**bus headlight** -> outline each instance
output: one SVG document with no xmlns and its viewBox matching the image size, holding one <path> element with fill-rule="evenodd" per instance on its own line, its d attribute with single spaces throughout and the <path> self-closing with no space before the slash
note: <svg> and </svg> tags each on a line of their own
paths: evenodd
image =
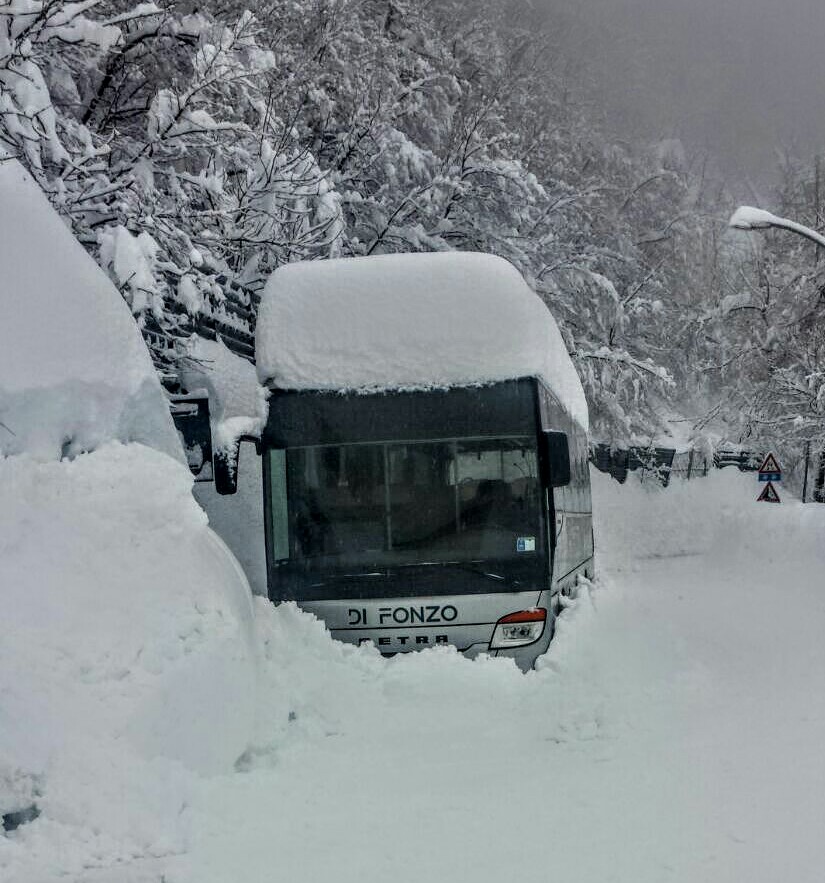
<svg viewBox="0 0 825 883">
<path fill-rule="evenodd" d="M 546 624 L 547 612 L 545 608 L 532 608 L 532 609 L 513 613 L 503 617 L 497 622 L 490 645 L 491 650 L 509 649 L 528 645 L 538 640 L 542 635 Z"/>
</svg>

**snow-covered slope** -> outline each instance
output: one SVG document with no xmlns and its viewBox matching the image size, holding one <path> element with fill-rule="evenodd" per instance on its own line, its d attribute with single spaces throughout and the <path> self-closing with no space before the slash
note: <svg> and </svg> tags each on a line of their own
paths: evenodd
<svg viewBox="0 0 825 883">
<path fill-rule="evenodd" d="M 52 459 L 90 449 L 110 439 L 142 442 L 183 459 L 154 368 L 134 319 L 114 285 L 79 244 L 19 162 L 0 155 L 0 425 L 0 455 L 24 451 L 42 458 Z"/>
<path fill-rule="evenodd" d="M 495 381 L 527 376 L 541 376 L 586 429 L 589 420 L 583 389 L 553 317 L 514 267 L 502 258 L 484 254 L 450 252 L 446 253 L 386 255 L 289 264 L 276 270 L 268 281 L 259 313 L 256 336 L 256 356 L 260 382 L 288 389 L 338 389 L 361 390 L 444 387 Z"/>
</svg>

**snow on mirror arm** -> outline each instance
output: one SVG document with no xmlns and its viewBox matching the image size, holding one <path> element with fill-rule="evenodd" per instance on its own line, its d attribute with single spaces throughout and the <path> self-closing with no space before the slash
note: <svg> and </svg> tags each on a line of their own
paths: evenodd
<svg viewBox="0 0 825 883">
<path fill-rule="evenodd" d="M 215 489 L 219 495 L 234 495 L 237 491 L 240 444 L 245 443 L 254 443 L 257 454 L 260 454 L 260 436 L 256 434 L 244 434 L 238 436 L 229 444 L 225 444 L 215 450 L 212 458 Z"/>
</svg>

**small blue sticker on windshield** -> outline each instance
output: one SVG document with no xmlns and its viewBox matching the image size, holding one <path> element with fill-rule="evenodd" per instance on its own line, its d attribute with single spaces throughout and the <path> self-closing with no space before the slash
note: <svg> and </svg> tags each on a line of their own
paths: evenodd
<svg viewBox="0 0 825 883">
<path fill-rule="evenodd" d="M 534 552 L 536 547 L 535 536 L 526 536 L 524 537 L 518 537 L 516 545 L 517 552 Z"/>
</svg>

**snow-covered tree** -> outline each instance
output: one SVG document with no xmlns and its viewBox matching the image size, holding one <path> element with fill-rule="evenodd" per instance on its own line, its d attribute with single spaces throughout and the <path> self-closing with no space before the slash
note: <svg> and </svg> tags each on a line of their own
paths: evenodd
<svg viewBox="0 0 825 883">
<path fill-rule="evenodd" d="M 825 449 L 825 263 L 819 247 L 805 239 L 778 229 L 744 234 L 731 232 L 726 265 L 718 300 L 708 312 L 706 326 L 718 348 L 714 359 L 710 359 L 706 370 L 715 376 L 734 418 L 731 422 L 740 435 L 766 447 L 779 446 L 791 459 L 809 448 L 817 458 Z M 818 209 L 817 162 L 811 168 L 787 158 L 783 161 L 781 183 L 773 195 L 775 213 L 814 227 L 821 226 Z"/>
<path fill-rule="evenodd" d="M 337 198 L 311 152 L 297 140 L 290 122 L 273 112 L 276 61 L 272 51 L 259 45 L 260 23 L 246 11 L 227 24 L 203 12 L 181 15 L 148 3 L 119 9 L 108 3 L 19 2 L 11 0 L 0 19 L 0 136 L 8 151 L 21 157 L 74 231 L 117 282 L 162 361 L 175 358 L 174 340 L 207 318 L 215 326 L 248 335 L 255 315 L 252 291 L 279 262 L 328 254 L 340 233 L 341 213 Z"/>
<path fill-rule="evenodd" d="M 571 57 L 557 19 L 540 6 L 513 0 L 316 0 L 259 6 L 253 14 L 239 0 L 210 0 L 196 7 L 117 0 L 71 3 L 60 0 L 4 0 L 0 20 L 0 138 L 10 152 L 22 158 L 76 234 L 117 283 L 143 327 L 161 367 L 174 370 L 180 354 L 174 342 L 194 331 L 231 334 L 250 355 L 257 291 L 270 270 L 287 261 L 399 251 L 470 249 L 502 254 L 525 274 L 556 315 L 589 394 L 596 437 L 619 443 L 652 438 L 662 430 L 671 383 L 684 381 L 699 337 L 695 320 L 705 280 L 694 259 L 708 230 L 701 179 L 677 142 L 633 146 L 610 139 L 592 102 L 585 65 Z"/>
</svg>

